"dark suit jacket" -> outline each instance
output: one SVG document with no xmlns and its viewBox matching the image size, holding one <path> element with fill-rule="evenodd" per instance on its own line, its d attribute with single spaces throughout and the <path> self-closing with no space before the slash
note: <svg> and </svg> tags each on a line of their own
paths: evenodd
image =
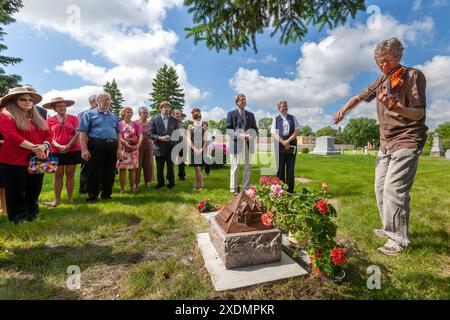
<svg viewBox="0 0 450 320">
<path fill-rule="evenodd" d="M 47 110 L 39 106 L 35 106 L 37 110 L 43 119 L 46 120 L 47 118 L 47 114 L 48 114 Z"/>
<path fill-rule="evenodd" d="M 154 118 L 150 123 L 150 129 L 149 134 L 150 138 L 155 141 L 155 156 L 160 157 L 165 157 L 168 153 L 170 154 L 174 145 L 179 143 L 179 137 L 172 137 L 172 135 L 179 127 L 179 123 L 176 119 L 169 115 L 168 127 L 166 131 L 161 115 Z M 175 141 L 165 142 L 158 140 L 158 136 L 165 136 L 167 135 L 171 136 Z"/>
<path fill-rule="evenodd" d="M 250 152 L 255 153 L 255 148 L 256 138 L 258 133 L 258 129 L 256 121 L 254 114 L 246 110 L 245 111 L 245 128 L 239 128 L 240 114 L 238 108 L 228 113 L 227 118 L 226 125 L 227 133 L 234 142 L 234 147 L 229 149 L 232 154 L 237 154 L 241 152 L 241 150 L 238 150 L 239 143 L 238 142 L 238 136 L 243 133 L 250 134 L 252 137 L 251 141 L 249 142 Z M 247 131 L 253 129 L 251 133 Z"/>
</svg>

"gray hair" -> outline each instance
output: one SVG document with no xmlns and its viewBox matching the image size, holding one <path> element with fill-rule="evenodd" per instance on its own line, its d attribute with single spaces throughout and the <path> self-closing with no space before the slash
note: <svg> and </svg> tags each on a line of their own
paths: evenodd
<svg viewBox="0 0 450 320">
<path fill-rule="evenodd" d="M 375 58 L 379 57 L 381 55 L 391 52 L 393 52 L 395 57 L 396 58 L 400 61 L 402 59 L 404 50 L 405 49 L 402 43 L 399 39 L 394 37 L 390 39 L 382 41 L 382 42 L 378 44 L 375 50 Z"/>
<path fill-rule="evenodd" d="M 282 105 L 284 105 L 288 106 L 288 104 L 286 100 L 280 100 L 277 105 L 278 107 Z"/>
<path fill-rule="evenodd" d="M 107 97 L 111 99 L 111 95 L 110 94 L 106 92 L 103 92 L 101 93 L 96 96 L 96 100 L 98 104 L 99 102 L 103 97 Z"/>
<path fill-rule="evenodd" d="M 146 107 L 141 107 L 138 109 L 138 113 L 140 114 L 145 111 L 146 111 L 148 112 L 148 108 Z"/>
<path fill-rule="evenodd" d="M 235 100 L 236 105 L 237 103 L 239 100 L 239 99 L 243 97 L 246 98 L 246 96 L 244 94 L 240 93 L 236 95 Z"/>
<path fill-rule="evenodd" d="M 93 103 L 96 102 L 96 97 L 98 96 L 95 95 L 93 95 L 89 97 L 89 103 Z"/>
</svg>

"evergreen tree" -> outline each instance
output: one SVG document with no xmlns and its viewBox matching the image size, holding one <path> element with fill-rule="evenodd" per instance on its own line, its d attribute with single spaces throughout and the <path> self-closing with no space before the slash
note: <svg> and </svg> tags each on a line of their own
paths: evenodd
<svg viewBox="0 0 450 320">
<path fill-rule="evenodd" d="M 23 5 L 21 0 L 0 0 L 0 53 L 8 48 L 3 43 L 5 34 L 3 26 L 15 22 L 15 19 L 11 16 L 15 13 L 18 12 Z M 7 75 L 5 70 L 2 66 L 14 65 L 20 63 L 23 59 L 11 57 L 0 55 L 0 96 L 4 96 L 8 91 L 11 88 L 19 86 L 22 79 L 19 75 Z"/>
<path fill-rule="evenodd" d="M 280 43 L 286 44 L 301 41 L 306 35 L 310 26 L 318 26 L 319 32 L 326 25 L 331 29 L 344 24 L 348 16 L 355 17 L 359 10 L 365 10 L 365 0 L 317 0 L 313 1 L 295 0 L 286 1 L 274 0 L 219 0 L 214 2 L 201 0 L 184 0 L 185 4 L 188 8 L 188 12 L 193 14 L 194 27 L 184 29 L 187 33 L 186 38 L 193 37 L 196 45 L 200 41 L 204 41 L 209 49 L 226 50 L 231 54 L 241 48 L 245 50 L 251 46 L 257 53 L 256 36 L 267 30 L 272 29 L 271 36 L 281 33 Z"/>
<path fill-rule="evenodd" d="M 110 84 L 109 80 L 104 86 L 104 91 L 110 94 L 112 103 L 110 109 L 111 112 L 116 114 L 119 118 L 120 116 L 120 111 L 125 100 L 124 100 L 119 88 L 114 78 L 113 80 Z"/>
<path fill-rule="evenodd" d="M 159 107 L 161 102 L 166 101 L 170 102 L 172 109 L 179 109 L 182 113 L 184 119 L 186 116 L 183 112 L 183 108 L 185 104 L 185 95 L 178 81 L 178 76 L 175 69 L 166 65 L 165 65 L 161 68 L 160 68 L 153 82 L 153 90 L 150 94 L 150 101 L 152 105 L 152 109 L 150 113 L 151 116 L 157 116 L 160 112 Z"/>
</svg>

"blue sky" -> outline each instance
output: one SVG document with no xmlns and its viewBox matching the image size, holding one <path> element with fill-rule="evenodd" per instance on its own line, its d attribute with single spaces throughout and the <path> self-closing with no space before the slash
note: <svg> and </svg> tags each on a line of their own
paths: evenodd
<svg viewBox="0 0 450 320">
<path fill-rule="evenodd" d="M 251 50 L 230 54 L 226 52 L 209 51 L 202 42 L 195 46 L 192 39 L 185 39 L 184 28 L 192 25 L 191 18 L 181 0 L 90 1 L 86 0 L 24 0 L 25 7 L 17 16 L 18 23 L 7 27 L 8 55 L 21 57 L 25 60 L 19 65 L 7 68 L 8 72 L 22 75 L 24 82 L 34 85 L 47 101 L 57 95 L 76 100 L 77 104 L 70 112 L 77 113 L 86 107 L 88 96 L 99 91 L 105 82 L 115 77 L 126 99 L 126 104 L 137 108 L 148 103 L 147 96 L 151 89 L 151 81 L 159 67 L 165 62 L 176 68 L 186 92 L 187 111 L 194 107 L 200 107 L 209 119 L 221 120 L 234 106 L 234 96 L 238 91 L 247 94 L 250 108 L 259 117 L 276 115 L 276 102 L 281 99 L 288 100 L 291 112 L 298 116 L 300 122 L 317 129 L 328 124 L 332 115 L 353 95 L 357 93 L 377 77 L 378 72 L 373 61 L 373 50 L 377 42 L 397 35 L 406 45 L 404 60 L 404 65 L 417 67 L 424 71 L 428 81 L 428 123 L 431 128 L 445 121 L 450 121 L 450 23 L 447 17 L 450 10 L 449 0 L 428 0 L 368 1 L 375 11 L 359 13 L 355 20 L 350 19 L 345 27 L 319 32 L 313 28 L 302 42 L 285 46 L 279 44 L 277 35 L 271 39 L 268 32 L 258 38 L 258 55 Z M 374 104 L 366 104 L 357 109 L 350 117 L 376 117 Z"/>
</svg>

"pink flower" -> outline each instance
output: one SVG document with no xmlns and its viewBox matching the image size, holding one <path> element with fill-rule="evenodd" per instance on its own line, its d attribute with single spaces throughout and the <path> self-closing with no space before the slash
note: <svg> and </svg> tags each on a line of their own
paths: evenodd
<svg viewBox="0 0 450 320">
<path fill-rule="evenodd" d="M 282 185 L 276 184 L 272 184 L 271 189 L 271 198 L 277 198 L 281 197 L 284 193 L 285 192 L 281 186 Z"/>
<path fill-rule="evenodd" d="M 253 187 L 255 186 L 251 186 L 246 192 L 246 193 L 249 197 L 253 199 L 256 196 L 257 192 L 255 188 Z"/>
<path fill-rule="evenodd" d="M 326 200 L 321 200 L 316 203 L 316 207 L 322 215 L 326 215 L 327 214 L 329 210 L 328 209 L 328 204 Z"/>
<path fill-rule="evenodd" d="M 263 214 L 261 218 L 262 221 L 264 225 L 268 227 L 272 227 L 273 225 L 273 214 L 272 212 L 268 212 L 264 214 Z"/>
</svg>

